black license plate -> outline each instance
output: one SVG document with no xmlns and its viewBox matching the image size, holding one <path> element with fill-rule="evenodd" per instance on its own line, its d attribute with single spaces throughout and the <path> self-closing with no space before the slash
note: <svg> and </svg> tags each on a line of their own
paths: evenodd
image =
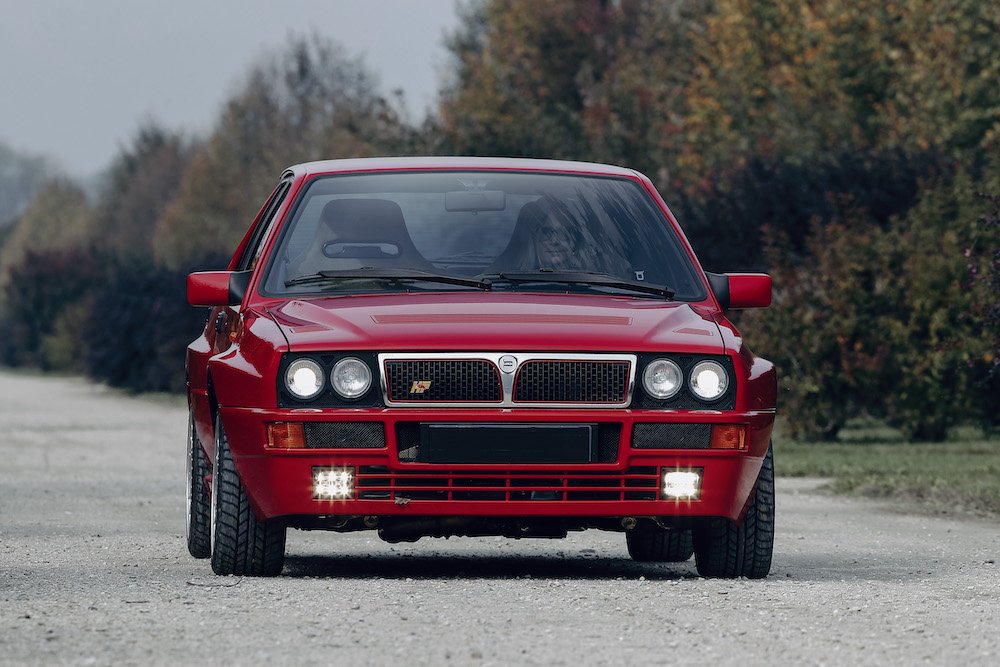
<svg viewBox="0 0 1000 667">
<path fill-rule="evenodd" d="M 596 424 L 420 424 L 420 444 L 417 457 L 418 461 L 430 463 L 502 464 L 507 463 L 590 463 L 596 461 Z"/>
</svg>

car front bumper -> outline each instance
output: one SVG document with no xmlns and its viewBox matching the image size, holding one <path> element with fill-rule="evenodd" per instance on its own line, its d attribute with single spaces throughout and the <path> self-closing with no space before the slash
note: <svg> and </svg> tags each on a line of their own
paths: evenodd
<svg viewBox="0 0 1000 667">
<path fill-rule="evenodd" d="M 239 475 L 257 516 L 262 519 L 285 517 L 410 516 L 519 517 L 723 517 L 736 521 L 741 519 L 768 448 L 774 419 L 774 411 L 632 410 L 358 409 L 269 409 L 221 407 L 220 413 Z M 396 422 L 457 423 L 621 423 L 617 456 L 613 462 L 576 464 L 435 464 L 400 461 L 397 451 Z M 279 422 L 328 422 L 332 421 L 375 421 L 385 424 L 386 447 L 374 449 L 270 449 L 267 445 L 267 424 Z M 634 423 L 735 424 L 747 426 L 745 450 L 702 449 L 637 449 L 630 446 Z M 316 468 L 351 468 L 359 487 L 353 498 L 333 500 L 313 498 L 313 473 Z M 663 472 L 674 470 L 698 470 L 702 473 L 700 494 L 694 499 L 663 499 L 661 491 Z M 362 493 L 362 485 L 375 490 Z"/>
</svg>

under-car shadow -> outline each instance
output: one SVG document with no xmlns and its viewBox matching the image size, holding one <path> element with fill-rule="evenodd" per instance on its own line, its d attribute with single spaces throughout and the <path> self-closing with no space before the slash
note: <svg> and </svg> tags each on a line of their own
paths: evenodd
<svg viewBox="0 0 1000 667">
<path fill-rule="evenodd" d="M 395 553 L 391 555 L 373 554 L 329 555 L 287 555 L 282 576 L 291 578 L 366 579 L 512 579 L 587 580 L 644 579 L 658 581 L 673 581 L 698 579 L 694 558 L 682 563 L 639 563 L 628 558 L 591 556 L 586 554 L 546 555 L 492 555 L 422 554 Z M 936 576 L 932 566 L 914 569 L 913 562 L 905 558 L 880 557 L 877 563 L 843 554 L 825 556 L 793 554 L 775 554 L 770 575 L 763 581 L 786 580 L 805 582 L 850 581 L 867 582 L 904 582 Z"/>
<path fill-rule="evenodd" d="M 636 579 L 642 575 L 648 580 L 673 580 L 697 578 L 693 559 L 683 563 L 639 563 L 623 558 L 613 558 L 546 556 L 466 556 L 434 554 L 422 555 L 401 554 L 397 555 L 371 555 L 325 556 L 313 555 L 287 556 L 282 576 L 342 579 L 510 579 L 527 578 L 593 580 Z"/>
</svg>

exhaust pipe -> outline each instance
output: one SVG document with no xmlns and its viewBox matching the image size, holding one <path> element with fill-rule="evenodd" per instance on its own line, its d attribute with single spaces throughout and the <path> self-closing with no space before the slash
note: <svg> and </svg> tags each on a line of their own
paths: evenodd
<svg viewBox="0 0 1000 667">
<path fill-rule="evenodd" d="M 621 524 L 622 528 L 628 531 L 632 530 L 638 525 L 638 520 L 634 517 L 625 517 L 621 519 Z"/>
</svg>

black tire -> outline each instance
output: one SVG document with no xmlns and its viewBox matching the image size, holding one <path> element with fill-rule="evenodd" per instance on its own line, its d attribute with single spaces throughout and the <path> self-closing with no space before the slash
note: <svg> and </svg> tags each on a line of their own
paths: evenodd
<svg viewBox="0 0 1000 667">
<path fill-rule="evenodd" d="M 740 526 L 720 517 L 708 519 L 695 527 L 693 531 L 696 563 L 698 573 L 705 577 L 724 578 L 734 578 L 742 576 L 753 579 L 765 578 L 770 570 L 773 548 L 775 499 L 773 453 L 769 445 L 745 519 Z"/>
<path fill-rule="evenodd" d="M 189 414 L 189 422 L 187 444 L 187 488 L 186 537 L 189 553 L 196 558 L 208 558 L 211 554 L 211 497 L 205 478 L 209 472 L 210 466 L 194 427 L 193 419 Z"/>
<path fill-rule="evenodd" d="M 281 572 L 284 558 L 286 527 L 281 520 L 260 521 L 253 512 L 233 461 L 228 441 L 221 420 L 217 416 L 215 442 L 216 450 L 212 489 L 212 530 L 211 561 L 213 572 L 221 575 L 274 576 Z"/>
<path fill-rule="evenodd" d="M 656 525 L 650 524 L 641 524 L 633 530 L 626 532 L 627 551 L 633 560 L 641 562 L 684 562 L 691 558 L 694 552 L 692 530 L 666 530 Z"/>
</svg>

